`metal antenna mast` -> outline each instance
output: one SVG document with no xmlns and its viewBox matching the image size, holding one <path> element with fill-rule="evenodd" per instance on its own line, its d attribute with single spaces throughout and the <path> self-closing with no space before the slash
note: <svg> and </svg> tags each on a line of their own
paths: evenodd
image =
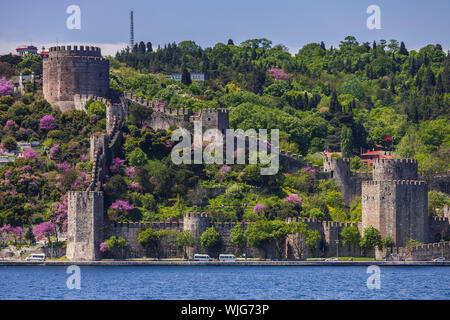
<svg viewBox="0 0 450 320">
<path fill-rule="evenodd" d="M 130 17 L 130 39 L 131 49 L 134 45 L 134 21 L 133 10 L 131 10 Z"/>
</svg>

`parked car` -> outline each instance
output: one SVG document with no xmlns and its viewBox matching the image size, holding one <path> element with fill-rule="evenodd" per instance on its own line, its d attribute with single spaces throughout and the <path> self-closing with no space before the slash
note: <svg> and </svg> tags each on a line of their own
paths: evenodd
<svg viewBox="0 0 450 320">
<path fill-rule="evenodd" d="M 195 254 L 194 256 L 194 260 L 197 261 L 212 261 L 213 259 L 206 254 Z"/>
<path fill-rule="evenodd" d="M 236 262 L 237 260 L 237 258 L 232 254 L 221 254 L 219 255 L 219 259 L 220 261 L 229 262 Z"/>
<path fill-rule="evenodd" d="M 328 258 L 326 259 L 324 260 L 326 261 L 341 261 L 337 258 Z"/>
<path fill-rule="evenodd" d="M 438 262 L 442 262 L 446 260 L 446 258 L 444 257 L 439 257 L 434 259 L 431 261 Z"/>
<path fill-rule="evenodd" d="M 26 261 L 34 261 L 41 262 L 45 261 L 46 257 L 45 254 L 30 254 L 26 259 Z"/>
</svg>

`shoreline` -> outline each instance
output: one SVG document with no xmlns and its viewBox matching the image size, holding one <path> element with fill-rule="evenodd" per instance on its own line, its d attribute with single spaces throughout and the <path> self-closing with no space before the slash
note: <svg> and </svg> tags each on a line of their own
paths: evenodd
<svg viewBox="0 0 450 320">
<path fill-rule="evenodd" d="M 72 265 L 85 266 L 368 266 L 372 265 L 383 266 L 446 266 L 450 267 L 450 261 L 439 262 L 427 261 L 244 261 L 232 262 L 210 261 L 132 261 L 120 260 L 98 261 L 55 261 L 35 262 L 15 260 L 0 260 L 0 266 L 68 266 Z"/>
</svg>

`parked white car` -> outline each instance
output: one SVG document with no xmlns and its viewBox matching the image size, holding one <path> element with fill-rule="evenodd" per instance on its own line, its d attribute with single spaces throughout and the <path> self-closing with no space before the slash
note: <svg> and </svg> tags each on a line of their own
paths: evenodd
<svg viewBox="0 0 450 320">
<path fill-rule="evenodd" d="M 194 256 L 194 260 L 197 261 L 212 261 L 213 259 L 206 254 L 195 254 Z"/>
<path fill-rule="evenodd" d="M 434 259 L 431 261 L 438 262 L 442 262 L 446 260 L 446 258 L 444 257 L 439 257 Z"/>
<path fill-rule="evenodd" d="M 229 262 L 236 262 L 237 260 L 237 258 L 232 254 L 221 254 L 219 255 L 219 259 L 220 261 Z"/>
<path fill-rule="evenodd" d="M 337 258 L 328 258 L 326 259 L 324 260 L 326 261 L 341 261 Z"/>
<path fill-rule="evenodd" d="M 30 254 L 26 259 L 26 261 L 34 261 L 41 262 L 45 261 L 46 257 L 45 254 Z"/>
</svg>

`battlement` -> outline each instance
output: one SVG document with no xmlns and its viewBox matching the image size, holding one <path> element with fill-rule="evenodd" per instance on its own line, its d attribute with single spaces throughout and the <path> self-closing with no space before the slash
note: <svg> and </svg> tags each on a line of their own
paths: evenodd
<svg viewBox="0 0 450 320">
<path fill-rule="evenodd" d="M 445 217 L 432 217 L 432 222 L 437 223 L 442 223 L 446 224 L 445 223 L 449 224 L 449 218 Z"/>
<path fill-rule="evenodd" d="M 210 218 L 210 215 L 208 213 L 204 212 L 189 212 L 184 214 L 184 218 Z"/>
<path fill-rule="evenodd" d="M 101 50 L 99 47 L 89 46 L 85 46 L 81 45 L 81 46 L 76 45 L 72 46 L 70 45 L 66 45 L 68 46 L 58 46 L 50 47 L 49 50 L 49 57 L 56 57 L 64 55 L 81 56 L 86 56 L 101 57 Z"/>
<path fill-rule="evenodd" d="M 419 160 L 415 159 L 407 158 L 403 158 L 401 159 L 375 159 L 373 160 L 373 164 L 376 165 L 387 163 L 391 163 L 406 164 L 417 164 Z"/>
<path fill-rule="evenodd" d="M 152 108 L 153 111 L 156 112 L 162 113 L 166 115 L 173 116 L 178 116 L 187 117 L 188 113 L 188 109 L 181 108 L 177 109 L 172 109 L 166 108 L 165 104 L 158 101 L 159 100 L 152 101 L 135 95 L 130 92 L 125 92 L 124 97 L 128 100 L 134 103 Z"/>
<path fill-rule="evenodd" d="M 302 155 L 293 154 L 289 151 L 288 151 L 281 149 L 279 154 L 281 155 L 279 156 L 284 156 L 289 157 L 295 159 L 301 160 L 304 159 L 300 156 Z M 312 166 L 312 165 L 313 164 L 309 165 Z M 308 164 L 310 164 L 309 162 Z"/>
<path fill-rule="evenodd" d="M 414 252 L 415 251 L 429 250 L 434 248 L 438 248 L 440 249 L 445 248 L 449 248 L 450 246 L 450 241 L 448 241 L 446 242 L 428 243 L 423 245 L 410 247 L 410 250 Z"/>
<path fill-rule="evenodd" d="M 351 159 L 349 158 L 327 158 L 323 161 L 329 163 L 345 163 L 349 164 Z"/>
<path fill-rule="evenodd" d="M 182 222 L 174 222 L 162 221 L 160 222 L 114 222 L 112 223 L 112 227 L 117 228 L 132 228 L 144 230 L 149 228 L 158 229 L 156 230 L 167 229 L 178 229 L 184 226 Z"/>
<path fill-rule="evenodd" d="M 378 159 L 373 162 L 373 180 L 418 180 L 418 164 L 417 159 Z"/>
<path fill-rule="evenodd" d="M 392 183 L 396 185 L 410 185 L 425 186 L 426 184 L 426 182 L 425 181 L 413 180 L 380 180 L 382 181 L 374 180 L 365 180 L 367 181 L 362 181 L 362 184 L 365 185 L 380 185 L 388 183 Z"/>
</svg>

